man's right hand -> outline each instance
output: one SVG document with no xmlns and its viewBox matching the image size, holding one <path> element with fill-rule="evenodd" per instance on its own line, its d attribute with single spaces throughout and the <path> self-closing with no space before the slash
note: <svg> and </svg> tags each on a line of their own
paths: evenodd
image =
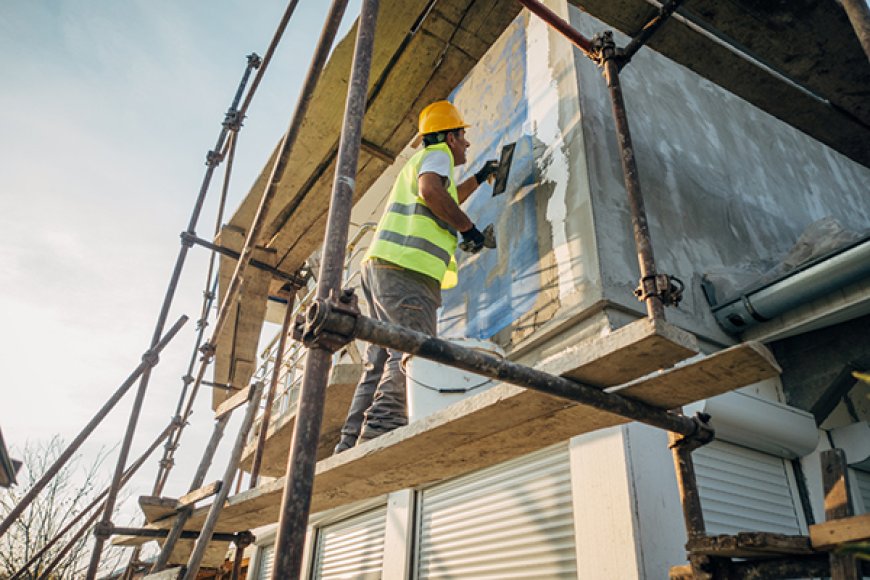
<svg viewBox="0 0 870 580">
<path fill-rule="evenodd" d="M 485 237 L 476 226 L 472 225 L 472 227 L 468 230 L 461 232 L 463 240 L 459 245 L 460 249 L 465 252 L 475 254 L 481 251 L 485 244 Z"/>
</svg>

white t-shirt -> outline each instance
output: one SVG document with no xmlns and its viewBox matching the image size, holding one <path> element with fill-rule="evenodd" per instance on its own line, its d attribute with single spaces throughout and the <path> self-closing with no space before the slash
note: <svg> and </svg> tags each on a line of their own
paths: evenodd
<svg viewBox="0 0 870 580">
<path fill-rule="evenodd" d="M 425 156 L 418 170 L 418 177 L 425 173 L 434 173 L 443 177 L 448 181 L 445 187 L 449 185 L 450 173 L 450 156 L 445 151 L 436 150 Z"/>
</svg>

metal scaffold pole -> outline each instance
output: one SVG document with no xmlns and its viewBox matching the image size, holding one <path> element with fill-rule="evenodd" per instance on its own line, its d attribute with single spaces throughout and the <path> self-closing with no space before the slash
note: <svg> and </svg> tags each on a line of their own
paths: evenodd
<svg viewBox="0 0 870 580">
<path fill-rule="evenodd" d="M 150 378 L 150 372 L 146 371 L 142 374 L 125 435 L 119 451 L 119 455 L 106 504 L 103 518 L 97 525 L 94 531 L 95 538 L 94 547 L 87 573 L 88 580 L 95 578 L 103 547 L 111 532 L 111 517 L 117 498 L 121 476 L 124 470 L 141 409 Z M 188 237 L 196 235 L 196 228 L 215 169 L 223 159 L 222 149 L 230 132 L 237 130 L 241 123 L 241 117 L 236 108 L 246 85 L 251 71 L 260 65 L 260 59 L 253 54 L 248 60 L 248 64 L 235 96 L 233 104 L 227 114 L 215 147 L 208 153 L 206 162 L 208 167 L 204 177 L 185 233 Z M 194 245 L 182 235 L 182 242 L 156 324 L 152 343 L 156 342 L 163 328 L 174 298 L 188 251 Z M 158 473 L 158 483 L 163 480 L 162 474 Z M 184 422 L 176 420 L 176 426 L 180 427 Z"/>
<path fill-rule="evenodd" d="M 316 459 L 316 450 L 320 432 L 328 374 L 331 366 L 332 351 L 324 345 L 313 345 L 307 354 L 292 444 L 289 455 L 276 542 L 274 567 L 272 573 L 273 580 L 299 577 L 305 534 L 308 520 Z M 338 292 L 341 284 L 362 131 L 378 8 L 378 0 L 364 0 L 359 18 L 357 36 L 350 82 L 326 228 L 322 263 L 319 271 L 317 297 L 321 301 Z"/>
<path fill-rule="evenodd" d="M 247 437 L 254 420 L 263 389 L 263 382 L 258 382 L 250 388 L 247 407 L 222 478 L 223 483 L 214 499 L 205 521 L 202 526 L 199 537 L 190 556 L 184 573 L 183 580 L 195 580 L 209 543 L 214 533 L 220 513 L 230 493 L 233 477 L 237 470 Z"/>
<path fill-rule="evenodd" d="M 664 304 L 657 288 L 657 273 L 653 250 L 640 182 L 619 76 L 619 68 L 615 59 L 615 48 L 611 33 L 605 33 L 602 54 L 606 81 L 610 96 L 625 185 L 628 197 L 632 226 L 640 271 L 641 281 L 639 297 L 645 302 L 648 316 L 653 319 L 665 319 Z"/>
<path fill-rule="evenodd" d="M 590 40 L 537 0 L 517 0 L 525 7 L 535 14 L 577 46 L 587 57 L 604 67 L 606 81 L 609 90 L 625 186 L 628 197 L 632 226 L 640 272 L 640 283 L 634 294 L 645 303 L 648 318 L 664 320 L 665 316 L 664 305 L 676 305 L 681 300 L 682 282 L 671 276 L 657 273 L 649 229 L 621 86 L 619 80 L 619 70 L 651 37 L 667 20 L 684 0 L 671 0 L 661 7 L 657 16 L 643 28 L 624 51 L 617 50 L 611 32 L 606 32 Z"/>
<path fill-rule="evenodd" d="M 272 410 L 280 376 L 287 342 L 287 338 L 291 328 L 292 317 L 296 295 L 298 288 L 294 287 L 284 291 L 287 302 L 285 308 L 281 332 L 276 351 L 269 388 L 265 401 L 264 409 L 258 434 L 256 447 L 250 474 L 250 488 L 253 489 L 257 485 L 271 417 Z"/>
</svg>

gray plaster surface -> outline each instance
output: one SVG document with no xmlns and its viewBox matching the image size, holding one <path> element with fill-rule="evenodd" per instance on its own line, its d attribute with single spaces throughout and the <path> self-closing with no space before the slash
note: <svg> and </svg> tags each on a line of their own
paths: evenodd
<svg viewBox="0 0 870 580">
<path fill-rule="evenodd" d="M 848 228 L 861 232 L 870 222 L 870 170 L 853 161 L 683 67 L 646 48 L 620 74 L 658 269 L 677 276 L 689 285 L 680 309 L 668 311 L 669 319 L 694 332 L 724 340 L 698 287 L 701 275 L 726 269 L 761 271 L 784 256 L 809 224 L 830 215 Z M 638 269 L 607 89 L 596 65 L 576 52 L 589 179 L 605 297 L 641 311 L 631 292 L 637 283 Z M 586 35 L 608 28 L 572 7 L 570 22 Z M 617 45 L 623 45 L 627 38 L 617 35 Z"/>
</svg>

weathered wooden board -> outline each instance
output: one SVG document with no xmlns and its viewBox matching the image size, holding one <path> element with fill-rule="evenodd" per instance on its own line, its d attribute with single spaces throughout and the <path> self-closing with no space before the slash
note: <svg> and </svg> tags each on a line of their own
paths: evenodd
<svg viewBox="0 0 870 580">
<path fill-rule="evenodd" d="M 691 540 L 687 543 L 686 547 L 689 553 L 714 556 L 736 558 L 769 557 L 776 555 L 805 555 L 814 553 L 809 538 L 805 536 L 786 535 L 762 532 L 743 532 L 736 535 L 721 535 L 704 537 Z"/>
<path fill-rule="evenodd" d="M 318 462 L 311 509 L 316 512 L 407 487 L 413 487 L 474 471 L 541 448 L 576 435 L 628 422 L 625 418 L 515 386 L 503 384 L 341 454 Z M 662 408 L 672 408 L 776 376 L 779 370 L 771 355 L 761 345 L 751 343 L 739 345 L 619 388 L 625 397 L 635 397 Z M 277 520 L 284 480 L 280 479 L 229 499 L 220 519 L 222 529 L 248 529 Z M 636 341 L 620 345 L 630 351 L 637 342 L 649 341 L 649 336 L 633 328 L 624 332 Z M 199 508 L 190 520 L 190 529 L 195 529 L 205 518 L 208 508 Z M 648 359 L 648 372 L 654 371 L 653 359 Z M 685 350 L 687 345 L 676 343 L 675 350 Z M 646 325 L 650 333 L 656 333 L 656 325 Z M 608 360 L 611 353 L 600 353 L 601 360 Z M 659 341 L 652 341 L 657 349 L 663 347 Z M 164 527 L 169 524 L 164 520 L 155 525 Z"/>
<path fill-rule="evenodd" d="M 827 550 L 832 548 L 839 544 L 851 542 L 866 541 L 870 540 L 870 512 L 861 515 L 844 518 L 813 525 L 809 527 L 811 545 L 816 549 Z"/>
<path fill-rule="evenodd" d="M 239 390 L 247 387 L 255 369 L 258 341 L 265 313 L 271 275 L 250 266 L 246 271 L 240 298 L 237 304 L 230 306 L 229 316 L 217 339 L 217 347 L 214 365 L 214 382 L 228 384 Z M 237 264 L 236 260 L 221 256 L 220 261 L 218 297 L 217 304 L 221 304 L 227 292 L 230 280 Z M 244 244 L 244 235 L 236 228 L 224 227 L 219 238 L 219 243 L 236 251 L 240 251 Z M 270 250 L 256 249 L 253 254 L 253 258 L 270 265 L 276 265 L 276 252 Z M 213 390 L 212 408 L 217 409 L 220 404 L 230 397 L 232 393 L 217 388 Z"/>
<path fill-rule="evenodd" d="M 333 367 L 327 387 L 321 433 L 316 456 L 319 460 L 331 455 L 340 437 L 340 431 L 346 417 L 353 394 L 363 368 L 363 364 L 341 364 Z M 295 413 L 290 413 L 281 417 L 270 426 L 264 450 L 261 474 L 272 477 L 279 477 L 285 474 L 288 454 L 295 424 Z M 250 471 L 256 446 L 256 435 L 252 442 L 246 446 L 240 464 L 240 469 Z"/>
<path fill-rule="evenodd" d="M 168 568 L 159 572 L 147 575 L 143 577 L 143 580 L 175 580 L 179 578 L 182 571 L 182 567 L 175 567 L 171 568 Z"/>
<path fill-rule="evenodd" d="M 192 505 L 201 500 L 214 495 L 220 491 L 222 484 L 222 482 L 218 480 L 205 485 L 182 496 L 178 500 L 179 508 Z"/>
<path fill-rule="evenodd" d="M 140 496 L 138 502 L 145 516 L 146 522 L 151 523 L 160 520 L 175 514 L 179 504 L 178 500 L 173 498 L 149 496 Z"/>
</svg>

